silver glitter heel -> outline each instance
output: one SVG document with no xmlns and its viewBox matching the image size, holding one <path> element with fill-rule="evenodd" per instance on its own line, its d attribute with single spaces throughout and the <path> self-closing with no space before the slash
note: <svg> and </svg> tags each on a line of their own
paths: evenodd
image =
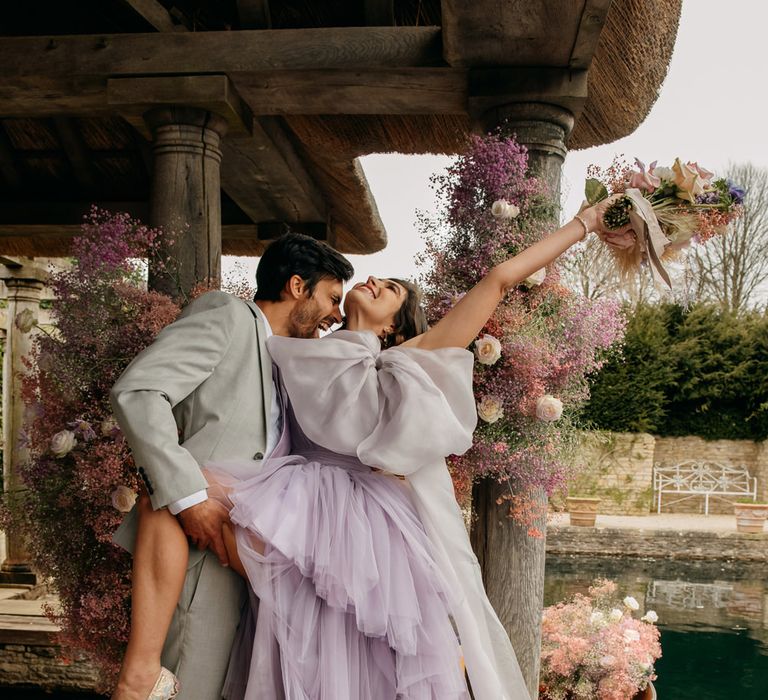
<svg viewBox="0 0 768 700">
<path fill-rule="evenodd" d="M 170 700 L 176 697 L 179 691 L 179 682 L 176 676 L 170 671 L 164 667 L 161 667 L 160 675 L 156 681 L 154 686 L 147 699 L 148 700 Z"/>
</svg>

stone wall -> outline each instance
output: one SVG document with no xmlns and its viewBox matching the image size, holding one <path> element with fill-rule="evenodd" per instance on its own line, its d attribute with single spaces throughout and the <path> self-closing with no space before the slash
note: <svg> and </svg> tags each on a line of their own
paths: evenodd
<svg viewBox="0 0 768 700">
<path fill-rule="evenodd" d="M 695 437 L 679 437 L 675 438 L 656 438 L 654 462 L 672 465 L 688 460 L 712 461 L 734 466 L 745 465 L 752 476 L 757 478 L 758 501 L 768 501 L 768 442 L 758 443 L 746 440 L 720 440 L 710 441 Z M 704 513 L 704 498 L 693 498 L 663 509 L 663 512 Z M 729 514 L 733 512 L 732 497 L 727 501 L 717 498 L 710 498 L 710 513 Z"/>
<path fill-rule="evenodd" d="M 599 527 L 594 528 L 554 525 L 547 528 L 546 547 L 548 553 L 562 555 L 598 556 L 665 559 L 693 561 L 702 560 L 768 563 L 768 532 L 760 534 L 746 534 L 734 532 L 720 532 L 614 528 Z"/>
<path fill-rule="evenodd" d="M 709 441 L 696 437 L 661 438 L 646 434 L 618 433 L 598 433 L 584 433 L 576 458 L 576 475 L 569 484 L 568 491 L 570 495 L 596 496 L 602 499 L 599 508 L 599 513 L 619 515 L 638 515 L 655 511 L 653 488 L 653 466 L 658 463 L 672 466 L 687 460 L 713 461 L 735 466 L 744 464 L 752 476 L 757 477 L 758 501 L 768 502 L 768 441 L 758 443 L 745 440 L 725 440 Z M 704 497 L 696 497 L 663 508 L 664 513 L 704 513 Z M 726 500 L 710 498 L 710 513 L 729 514 L 733 512 L 732 499 Z M 557 509 L 563 506 L 562 499 L 554 498 L 553 504 Z M 666 500 L 675 500 L 670 495 Z"/>
<path fill-rule="evenodd" d="M 0 643 L 0 684 L 3 688 L 16 687 L 34 687 L 49 691 L 65 690 L 70 691 L 92 691 L 98 686 L 98 676 L 94 667 L 82 658 L 69 659 L 62 657 L 62 650 L 57 646 L 26 643 Z M 4 698 L 13 695 L 5 695 L 5 691 L 0 691 Z"/>
</svg>

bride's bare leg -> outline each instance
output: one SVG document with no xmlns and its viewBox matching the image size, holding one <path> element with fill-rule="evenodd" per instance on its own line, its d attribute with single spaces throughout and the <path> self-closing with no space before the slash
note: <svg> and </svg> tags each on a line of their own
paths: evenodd
<svg viewBox="0 0 768 700">
<path fill-rule="evenodd" d="M 153 511 L 148 496 L 144 493 L 138 498 L 139 523 L 133 563 L 131 631 L 117 686 L 111 700 L 146 700 L 161 670 L 160 658 L 163 646 L 184 582 L 188 560 L 188 545 L 186 537 L 176 518 L 165 509 Z"/>
<path fill-rule="evenodd" d="M 223 538 L 229 560 L 230 567 L 240 575 L 247 580 L 247 575 L 238 553 L 236 543 L 233 526 L 225 523 L 223 527 Z M 264 554 L 264 543 L 259 540 L 253 535 L 249 535 L 251 546 L 260 554 Z"/>
</svg>

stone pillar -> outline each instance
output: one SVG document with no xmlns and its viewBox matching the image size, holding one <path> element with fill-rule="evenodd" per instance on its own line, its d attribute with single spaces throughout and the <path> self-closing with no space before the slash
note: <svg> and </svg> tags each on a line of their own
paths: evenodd
<svg viewBox="0 0 768 700">
<path fill-rule="evenodd" d="M 1 268 L 8 295 L 6 339 L 3 363 L 3 478 L 4 488 L 11 503 L 21 497 L 22 486 L 18 473 L 19 467 L 29 459 L 29 453 L 23 439 L 23 432 L 25 420 L 25 407 L 21 399 L 21 379 L 26 370 L 23 361 L 30 352 L 39 313 L 41 295 L 47 275 L 43 269 L 30 263 L 11 268 Z M 31 567 L 24 540 L 20 533 L 10 530 L 6 535 L 6 554 L 0 570 L 0 583 L 34 583 L 36 579 Z"/>
<path fill-rule="evenodd" d="M 488 478 L 474 486 L 472 499 L 473 513 L 471 539 L 481 567 L 488 596 L 510 636 L 532 699 L 537 698 L 540 666 L 541 624 L 544 591 L 545 537 L 531 537 L 527 528 L 519 526 L 507 516 L 508 504 L 497 505 L 497 501 L 509 488 Z M 498 106 L 488 111 L 476 121 L 476 127 L 486 133 L 501 127 L 502 133 L 515 134 L 519 142 L 528 148 L 530 169 L 547 183 L 554 199 L 559 204 L 561 169 L 566 153 L 565 140 L 574 124 L 573 114 L 559 107 L 538 103 L 517 103 Z M 540 491 L 528 495 L 542 515 L 533 526 L 542 533 L 546 532 L 546 495 Z"/>
<path fill-rule="evenodd" d="M 153 109 L 144 116 L 153 134 L 154 163 L 150 204 L 150 225 L 163 228 L 174 239 L 161 253 L 167 261 L 164 266 L 150 264 L 149 287 L 183 299 L 199 282 L 219 282 L 221 270 L 221 255 L 220 142 L 228 124 L 223 117 L 202 109 L 170 106 Z"/>
</svg>

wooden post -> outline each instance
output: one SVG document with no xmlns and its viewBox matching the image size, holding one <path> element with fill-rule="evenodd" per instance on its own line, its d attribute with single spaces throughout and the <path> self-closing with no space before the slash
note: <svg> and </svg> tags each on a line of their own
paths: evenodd
<svg viewBox="0 0 768 700">
<path fill-rule="evenodd" d="M 164 229 L 174 240 L 161 252 L 169 261 L 164 268 L 150 266 L 149 286 L 153 289 L 183 298 L 200 282 L 218 282 L 220 278 L 221 256 L 220 143 L 227 124 L 224 118 L 211 112 L 196 108 L 168 106 L 151 110 L 144 116 L 153 134 L 154 162 L 150 203 L 150 224 Z"/>
<path fill-rule="evenodd" d="M 482 570 L 484 582 L 490 600 L 510 636 L 532 699 L 537 699 L 540 666 L 541 616 L 543 605 L 545 558 L 545 538 L 528 535 L 528 528 L 519 526 L 507 516 L 508 502 L 498 506 L 496 500 L 508 491 L 508 486 L 487 478 L 474 486 L 472 497 L 473 514 L 471 540 Z M 495 107 L 478 120 L 477 126 L 485 132 L 500 128 L 504 133 L 517 135 L 517 140 L 529 149 L 529 162 L 531 170 L 547 182 L 555 201 L 559 203 L 561 169 L 566 153 L 565 140 L 573 125 L 572 113 L 553 105 L 534 103 L 520 103 Z M 541 490 L 527 495 L 541 510 L 541 517 L 534 525 L 542 534 L 546 532 L 546 496 Z"/>
<path fill-rule="evenodd" d="M 8 295 L 6 341 L 3 362 L 3 483 L 6 494 L 11 502 L 19 498 L 22 487 L 17 469 L 29 459 L 29 452 L 24 440 L 25 408 L 21 398 L 21 379 L 26 370 L 23 362 L 30 352 L 39 313 L 41 294 L 47 275 L 43 269 L 31 263 L 13 267 L 5 266 L 0 275 L 5 283 Z M 0 583 L 35 583 L 36 577 L 31 567 L 24 539 L 18 532 L 10 531 L 5 533 L 6 541 L 5 558 L 0 569 Z"/>
</svg>

